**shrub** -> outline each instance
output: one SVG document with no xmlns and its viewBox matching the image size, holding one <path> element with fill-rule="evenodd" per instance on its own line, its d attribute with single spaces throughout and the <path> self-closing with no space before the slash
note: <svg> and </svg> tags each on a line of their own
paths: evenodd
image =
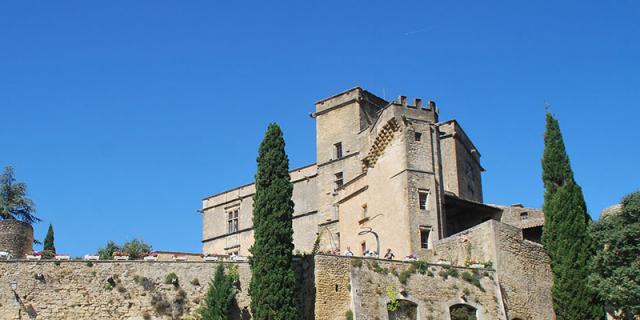
<svg viewBox="0 0 640 320">
<path fill-rule="evenodd" d="M 459 273 L 457 269 L 455 268 L 448 268 L 447 273 L 450 276 L 456 278 L 459 276 Z"/>
<path fill-rule="evenodd" d="M 443 270 L 442 270 L 438 272 L 438 275 L 443 278 L 445 279 L 449 278 L 447 277 L 449 276 L 447 271 Z"/>
<path fill-rule="evenodd" d="M 397 295 L 393 286 L 388 286 L 386 289 L 387 297 L 388 297 L 390 301 L 387 305 L 388 312 L 389 311 L 393 311 L 391 312 L 398 310 L 399 304 L 397 300 Z"/>
<path fill-rule="evenodd" d="M 150 253 L 152 249 L 151 245 L 147 244 L 147 243 L 140 239 L 133 239 L 125 243 L 122 247 L 122 251 L 129 256 L 131 260 L 135 260 L 142 259 L 145 255 Z"/>
<path fill-rule="evenodd" d="M 93 262 L 91 261 L 87 261 L 86 264 L 87 267 L 93 267 Z"/>
<path fill-rule="evenodd" d="M 193 278 L 195 279 L 192 279 L 190 283 L 192 284 L 190 285 L 196 286 L 200 286 L 199 280 L 197 278 Z"/>
<path fill-rule="evenodd" d="M 172 284 L 175 288 L 179 287 L 179 281 L 178 277 L 174 272 L 170 273 L 165 277 L 165 284 Z"/>
<path fill-rule="evenodd" d="M 357 268 L 361 268 L 363 261 L 362 263 L 362 259 L 355 258 L 351 260 L 351 263 L 352 267 Z"/>
<path fill-rule="evenodd" d="M 475 271 L 472 273 L 466 271 L 461 274 L 462 279 L 472 284 L 477 287 L 483 291 L 485 291 L 484 290 L 480 282 L 480 274 Z"/>
<path fill-rule="evenodd" d="M 346 311 L 345 315 L 345 319 L 348 320 L 353 320 L 353 314 L 352 310 L 347 310 L 349 311 Z"/>
<path fill-rule="evenodd" d="M 425 274 L 427 272 L 428 268 L 427 262 L 419 260 L 418 261 L 414 261 L 412 265 L 414 266 L 415 270 L 421 274 Z"/>
<path fill-rule="evenodd" d="M 404 285 L 406 285 L 408 280 L 411 276 L 412 274 L 411 270 L 404 270 L 406 271 L 402 271 L 398 276 L 399 282 Z"/>
</svg>

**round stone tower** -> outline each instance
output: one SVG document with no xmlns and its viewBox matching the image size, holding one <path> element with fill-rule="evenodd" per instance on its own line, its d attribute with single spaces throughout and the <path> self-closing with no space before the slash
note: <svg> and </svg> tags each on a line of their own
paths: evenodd
<svg viewBox="0 0 640 320">
<path fill-rule="evenodd" d="M 14 259 L 23 259 L 26 254 L 30 254 L 32 251 L 32 246 L 34 238 L 33 233 L 33 229 L 30 224 L 17 220 L 0 220 L 0 251 L 9 252 Z"/>
</svg>

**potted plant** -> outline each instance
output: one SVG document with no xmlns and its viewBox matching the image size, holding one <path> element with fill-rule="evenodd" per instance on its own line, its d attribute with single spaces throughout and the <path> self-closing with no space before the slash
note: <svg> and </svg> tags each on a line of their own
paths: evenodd
<svg viewBox="0 0 640 320">
<path fill-rule="evenodd" d="M 129 260 L 129 256 L 128 254 L 124 252 L 117 251 L 113 253 L 113 256 L 114 260 L 118 260 L 120 261 L 125 260 Z"/>
<path fill-rule="evenodd" d="M 158 254 L 154 252 L 146 254 L 145 254 L 143 258 L 144 261 L 157 261 L 158 259 Z"/>
</svg>

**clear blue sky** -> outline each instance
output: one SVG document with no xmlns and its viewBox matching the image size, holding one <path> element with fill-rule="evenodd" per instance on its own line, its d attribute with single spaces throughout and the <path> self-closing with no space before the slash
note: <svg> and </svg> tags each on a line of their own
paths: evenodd
<svg viewBox="0 0 640 320">
<path fill-rule="evenodd" d="M 357 85 L 389 99 L 401 95 L 438 101 L 442 120 L 457 119 L 480 150 L 486 172 L 483 176 L 486 203 L 541 205 L 543 192 L 540 176 L 545 99 L 558 115 L 577 180 L 583 187 L 591 216 L 640 187 L 639 153 L 640 79 L 640 2 L 629 0 L 615 1 L 448 1 L 280 1 L 276 2 L 152 1 L 51 1 L 45 2 L 3 1 L 0 6 L 0 166 L 14 165 L 18 179 L 27 183 L 43 221 L 35 227 L 37 238 L 43 239 L 49 222 L 54 224 L 58 250 L 75 256 L 93 252 L 108 240 L 122 241 L 141 236 L 159 250 L 201 251 L 201 219 L 197 210 L 203 197 L 253 180 L 257 147 L 268 123 L 275 120 L 283 127 L 292 168 L 314 162 L 315 123 L 308 115 L 315 101 Z"/>
</svg>

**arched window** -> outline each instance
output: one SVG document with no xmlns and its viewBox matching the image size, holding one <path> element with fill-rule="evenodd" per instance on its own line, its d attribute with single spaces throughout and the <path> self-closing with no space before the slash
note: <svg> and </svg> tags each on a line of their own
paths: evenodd
<svg viewBox="0 0 640 320">
<path fill-rule="evenodd" d="M 465 304 L 456 304 L 451 306 L 449 310 L 450 312 L 450 316 L 451 320 L 477 320 L 477 309 L 469 305 Z"/>
<path fill-rule="evenodd" d="M 393 311 L 388 311 L 388 320 L 417 320 L 418 318 L 417 305 L 411 301 L 398 299 L 397 302 L 397 309 Z"/>
</svg>

